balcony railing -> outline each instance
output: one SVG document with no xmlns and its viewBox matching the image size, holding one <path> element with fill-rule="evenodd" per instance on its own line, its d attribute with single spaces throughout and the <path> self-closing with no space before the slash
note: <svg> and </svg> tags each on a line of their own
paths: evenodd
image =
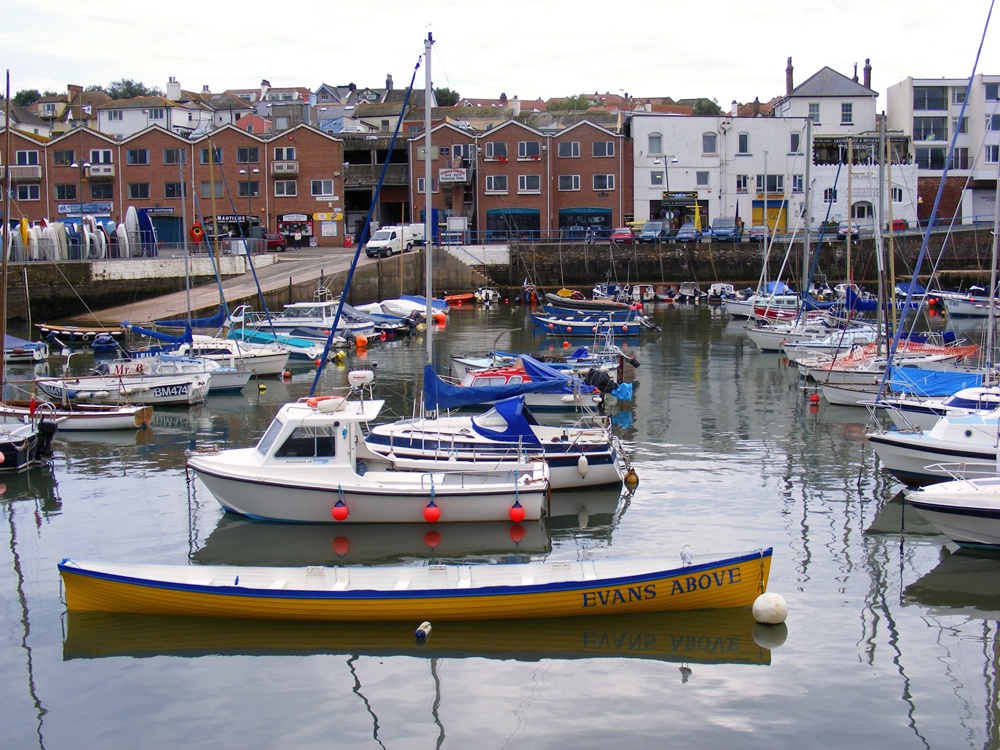
<svg viewBox="0 0 1000 750">
<path fill-rule="evenodd" d="M 41 165 L 11 165 L 10 170 L 10 178 L 12 182 L 37 182 L 42 180 L 42 169 Z M 0 179 L 6 179 L 6 174 L 5 167 L 0 166 Z"/>
<path fill-rule="evenodd" d="M 113 180 L 115 175 L 114 164 L 92 164 L 86 168 L 86 176 L 90 182 L 105 182 Z"/>
<path fill-rule="evenodd" d="M 271 173 L 275 176 L 291 176 L 298 175 L 299 171 L 299 164 L 297 160 L 288 160 L 284 161 L 276 161 L 272 162 Z"/>
</svg>

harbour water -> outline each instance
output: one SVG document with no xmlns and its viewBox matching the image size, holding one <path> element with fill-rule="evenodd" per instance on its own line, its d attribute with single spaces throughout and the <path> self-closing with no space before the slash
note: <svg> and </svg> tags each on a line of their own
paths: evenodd
<svg viewBox="0 0 1000 750">
<path fill-rule="evenodd" d="M 157 409 L 152 431 L 80 437 L 58 434 L 51 467 L 0 479 L 5 544 L 0 559 L 0 705 L 5 706 L 0 746 L 14 748 L 153 747 L 270 748 L 460 748 L 757 747 L 998 748 L 1000 559 L 957 552 L 900 501 L 900 484 L 882 472 L 864 439 L 866 412 L 811 403 L 798 374 L 777 356 L 761 354 L 743 336 L 740 322 L 709 306 L 654 308 L 661 331 L 626 343 L 639 362 L 633 400 L 608 407 L 616 430 L 629 449 L 641 482 L 631 496 L 614 490 L 554 494 L 554 517 L 513 534 L 510 524 L 352 527 L 267 525 L 226 517 L 204 487 L 183 469 L 187 448 L 253 444 L 282 402 L 307 395 L 316 372 L 310 367 L 191 409 Z M 482 561 L 676 556 L 684 543 L 697 554 L 775 548 L 769 587 L 790 605 L 786 628 L 763 628 L 746 611 L 503 623 L 436 623 L 426 645 L 415 644 L 412 624 L 367 626 L 210 621 L 66 613 L 55 566 L 63 558 L 178 564 L 415 564 L 428 559 Z M 435 336 L 436 360 L 498 348 L 537 352 L 563 343 L 534 334 L 523 309 L 456 309 Z M 349 369 L 375 367 L 386 418 L 407 416 L 418 395 L 425 343 L 418 338 L 377 345 L 324 372 L 320 386 L 345 384 Z"/>
</svg>

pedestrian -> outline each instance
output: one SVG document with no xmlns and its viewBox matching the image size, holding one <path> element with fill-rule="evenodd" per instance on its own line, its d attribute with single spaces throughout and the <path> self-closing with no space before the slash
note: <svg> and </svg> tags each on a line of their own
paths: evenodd
<svg viewBox="0 0 1000 750">
<path fill-rule="evenodd" d="M 302 234 L 300 230 L 296 230 L 293 236 L 294 242 L 294 248 L 301 248 Z"/>
</svg>

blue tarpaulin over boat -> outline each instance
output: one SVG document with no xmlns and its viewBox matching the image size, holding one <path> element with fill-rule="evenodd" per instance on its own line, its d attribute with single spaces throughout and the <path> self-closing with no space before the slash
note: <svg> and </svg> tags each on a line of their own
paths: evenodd
<svg viewBox="0 0 1000 750">
<path fill-rule="evenodd" d="M 192 329 L 186 326 L 184 333 L 178 336 L 167 334 L 156 330 L 146 329 L 128 322 L 129 321 L 123 321 L 121 327 L 141 336 L 146 336 L 156 340 L 179 345 L 185 343 L 189 343 L 193 342 Z"/>
<path fill-rule="evenodd" d="M 537 422 L 526 409 L 523 395 L 499 401 L 487 412 L 472 419 L 472 427 L 477 434 L 495 441 L 511 442 L 527 445 L 541 445 L 532 428 Z"/>
<path fill-rule="evenodd" d="M 935 397 L 951 395 L 962 389 L 981 386 L 983 381 L 983 373 L 967 372 L 955 372 L 930 370 L 914 367 L 893 367 L 890 374 L 889 387 L 894 393 L 903 393 L 916 396 Z"/>
<path fill-rule="evenodd" d="M 575 376 L 571 376 L 550 367 L 526 355 L 522 355 L 521 359 L 523 367 L 531 380 L 527 382 L 499 385 L 465 386 L 453 384 L 441 379 L 430 364 L 424 366 L 424 389 L 425 407 L 430 410 L 446 409 L 488 403 L 515 396 L 530 393 L 561 393 L 572 394 L 578 392 L 588 393 L 596 390 Z"/>
<path fill-rule="evenodd" d="M 198 318 L 154 321 L 156 326 L 166 327 L 185 328 L 189 326 L 192 328 L 210 328 L 215 329 L 222 328 L 228 317 L 226 309 L 224 305 L 220 305 L 218 311 L 213 315 L 208 317 Z"/>
</svg>

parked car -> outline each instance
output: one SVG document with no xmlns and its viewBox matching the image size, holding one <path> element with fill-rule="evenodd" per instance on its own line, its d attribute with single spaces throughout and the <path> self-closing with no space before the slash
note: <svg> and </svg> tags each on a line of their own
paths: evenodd
<svg viewBox="0 0 1000 750">
<path fill-rule="evenodd" d="M 857 240 L 860 235 L 860 227 L 859 222 L 844 220 L 839 222 L 838 229 L 838 236 L 841 240 L 845 240 L 849 234 L 852 240 Z"/>
<path fill-rule="evenodd" d="M 695 227 L 693 221 L 687 221 L 678 229 L 675 235 L 676 242 L 700 242 L 702 239 L 702 230 Z"/>
<path fill-rule="evenodd" d="M 629 227 L 621 227 L 613 230 L 610 237 L 611 242 L 623 244 L 630 244 L 635 242 L 636 237 L 634 231 Z"/>
<path fill-rule="evenodd" d="M 770 239 L 770 228 L 766 225 L 753 225 L 749 232 L 749 238 L 751 242 L 754 241 L 765 242 Z"/>
<path fill-rule="evenodd" d="M 266 251 L 285 252 L 287 245 L 287 239 L 285 236 L 278 233 L 267 230 L 263 230 L 263 235 L 262 239 L 266 242 Z"/>
<path fill-rule="evenodd" d="M 710 236 L 712 241 L 719 242 L 740 242 L 742 232 L 737 224 L 736 219 L 731 217 L 717 217 L 712 222 L 710 230 Z"/>
<path fill-rule="evenodd" d="M 667 222 L 655 220 L 645 221 L 642 227 L 636 238 L 639 243 L 657 243 L 665 241 L 669 239 L 670 233 L 669 226 Z"/>
</svg>

